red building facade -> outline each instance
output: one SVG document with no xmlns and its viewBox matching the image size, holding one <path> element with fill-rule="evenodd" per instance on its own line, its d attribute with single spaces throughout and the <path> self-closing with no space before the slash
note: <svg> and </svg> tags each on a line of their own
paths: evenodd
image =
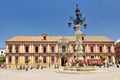
<svg viewBox="0 0 120 80">
<path fill-rule="evenodd" d="M 117 61 L 120 61 L 120 40 L 118 40 L 115 44 L 115 46 L 116 58 Z"/>
<path fill-rule="evenodd" d="M 11 38 L 7 40 L 6 41 L 6 65 L 16 66 L 15 65 L 15 60 L 19 61 L 18 62 L 18 65 L 25 65 L 26 58 L 30 60 L 29 65 L 34 66 L 36 64 L 36 60 L 40 59 L 42 61 L 41 63 L 42 65 L 51 66 L 57 64 L 61 66 L 62 66 L 67 63 L 71 63 L 74 59 L 75 55 L 75 36 L 49 36 L 46 34 L 41 35 L 43 36 L 18 36 Z M 100 59 L 101 56 L 106 56 L 106 60 L 105 61 L 106 63 L 111 62 L 115 63 L 115 54 L 114 45 L 114 41 L 106 37 L 102 36 L 84 36 L 83 38 L 82 36 L 83 53 L 85 53 L 81 56 L 83 56 L 85 61 L 87 61 L 89 59 Z"/>
</svg>

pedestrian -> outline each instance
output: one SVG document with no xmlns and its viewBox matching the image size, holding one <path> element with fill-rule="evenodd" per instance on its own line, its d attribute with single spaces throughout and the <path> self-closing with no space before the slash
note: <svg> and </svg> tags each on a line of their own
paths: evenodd
<svg viewBox="0 0 120 80">
<path fill-rule="evenodd" d="M 116 62 L 116 67 L 119 68 L 119 64 L 117 63 Z"/>
<path fill-rule="evenodd" d="M 26 67 L 26 71 L 28 71 L 28 64 L 26 64 L 25 69 Z"/>
</svg>

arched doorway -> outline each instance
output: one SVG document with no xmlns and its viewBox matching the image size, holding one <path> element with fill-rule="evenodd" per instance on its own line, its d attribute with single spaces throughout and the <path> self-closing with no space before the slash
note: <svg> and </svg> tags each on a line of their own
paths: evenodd
<svg viewBox="0 0 120 80">
<path fill-rule="evenodd" d="M 66 66 L 67 61 L 67 57 L 65 56 L 64 55 L 61 59 L 61 66 Z"/>
</svg>

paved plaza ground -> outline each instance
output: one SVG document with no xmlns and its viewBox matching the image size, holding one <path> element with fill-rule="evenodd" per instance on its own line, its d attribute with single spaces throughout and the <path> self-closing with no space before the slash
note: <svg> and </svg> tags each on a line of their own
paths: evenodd
<svg viewBox="0 0 120 80">
<path fill-rule="evenodd" d="M 101 67 L 103 68 L 98 68 L 97 66 L 97 71 L 91 72 L 82 72 L 78 74 L 74 74 L 58 73 L 57 74 L 56 69 L 52 68 L 36 69 L 34 69 L 30 70 L 30 69 L 27 71 L 23 70 L 9 69 L 0 69 L 0 80 L 120 80 L 120 68 L 113 67 L 105 68 Z"/>
</svg>

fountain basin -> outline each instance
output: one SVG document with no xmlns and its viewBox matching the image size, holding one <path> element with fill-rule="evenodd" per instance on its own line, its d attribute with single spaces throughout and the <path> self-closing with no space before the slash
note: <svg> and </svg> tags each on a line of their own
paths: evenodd
<svg viewBox="0 0 120 80">
<path fill-rule="evenodd" d="M 91 66 L 79 67 L 69 67 L 67 66 L 62 69 L 66 70 L 77 71 L 92 71 L 96 70 L 95 67 Z"/>
</svg>

